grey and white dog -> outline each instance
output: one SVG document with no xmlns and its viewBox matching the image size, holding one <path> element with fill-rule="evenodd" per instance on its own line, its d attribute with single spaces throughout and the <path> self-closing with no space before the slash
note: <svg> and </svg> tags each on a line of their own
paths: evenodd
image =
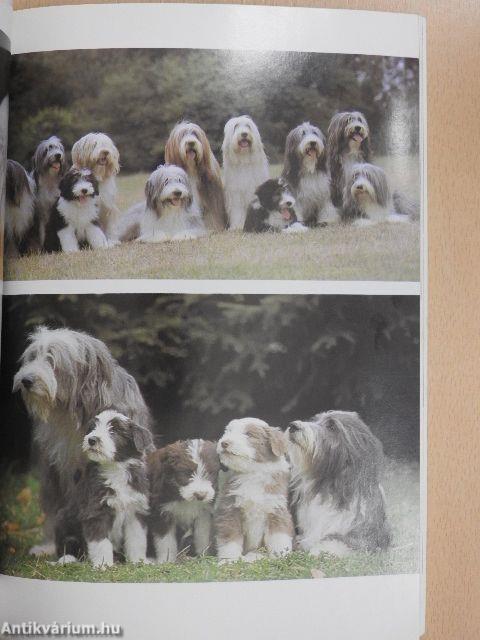
<svg viewBox="0 0 480 640">
<path fill-rule="evenodd" d="M 40 326 L 29 337 L 27 346 L 22 356 L 20 367 L 14 378 L 13 391 L 20 391 L 33 422 L 35 443 L 38 449 L 38 457 L 41 475 L 41 502 L 45 515 L 45 543 L 30 550 L 34 554 L 55 553 L 54 536 L 57 523 L 62 519 L 62 530 L 73 538 L 77 536 L 76 523 L 66 523 L 62 510 L 66 508 L 85 466 L 82 443 L 90 421 L 105 408 L 115 406 L 117 410 L 146 429 L 150 429 L 150 415 L 137 384 L 133 377 L 119 365 L 103 342 L 87 334 L 67 329 L 50 329 Z M 57 539 L 57 550 L 62 556 L 66 545 L 65 539 Z"/>
<path fill-rule="evenodd" d="M 299 221 L 312 228 L 322 222 L 336 221 L 338 217 L 337 213 L 331 202 L 330 195 L 330 182 L 327 170 L 325 137 L 319 128 L 308 122 L 304 122 L 289 132 L 286 139 L 284 166 L 282 177 L 291 187 L 296 200 L 296 213 Z"/>
<path fill-rule="evenodd" d="M 5 229 L 6 253 L 7 257 L 18 257 L 34 247 L 35 241 L 35 218 L 34 214 L 35 184 L 22 165 L 13 160 L 7 160 L 6 173 Z"/>
<path fill-rule="evenodd" d="M 384 494 L 379 479 L 383 458 L 383 451 L 381 443 L 356 413 L 343 411 L 330 411 L 316 415 L 308 421 L 293 421 L 287 429 L 289 455 L 291 466 L 291 503 L 298 532 L 297 544 L 303 550 L 315 555 L 325 552 L 343 556 L 353 550 L 373 551 L 386 549 L 390 542 L 390 530 L 386 515 Z"/>
<path fill-rule="evenodd" d="M 66 159 L 64 146 L 59 138 L 55 136 L 52 136 L 45 140 L 41 141 L 37 147 L 32 160 L 33 167 L 31 176 L 34 181 L 36 190 L 36 200 L 35 205 L 38 224 L 38 234 L 41 247 L 44 247 L 46 227 L 50 216 L 51 209 L 59 196 L 59 183 L 66 170 Z"/>
</svg>

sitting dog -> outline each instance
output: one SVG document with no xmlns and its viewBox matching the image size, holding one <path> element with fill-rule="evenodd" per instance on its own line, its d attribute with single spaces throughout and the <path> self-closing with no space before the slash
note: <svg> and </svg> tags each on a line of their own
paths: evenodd
<svg viewBox="0 0 480 640">
<path fill-rule="evenodd" d="M 291 466 L 291 500 L 298 533 L 297 543 L 301 549 L 315 555 L 326 552 L 341 556 L 355 550 L 373 551 L 386 549 L 390 541 L 390 532 L 385 511 L 384 493 L 378 479 L 383 458 L 382 445 L 356 413 L 341 411 L 330 411 L 315 415 L 310 421 L 294 421 L 287 429 L 289 455 Z"/>
<path fill-rule="evenodd" d="M 147 518 L 149 507 L 147 471 L 144 456 L 152 444 L 150 431 L 138 425 L 126 416 L 114 410 L 109 409 L 102 412 L 93 419 L 83 440 L 82 448 L 89 461 L 73 492 L 68 510 L 76 512 L 86 546 L 88 558 L 95 568 L 111 566 L 114 561 L 114 552 L 123 553 L 128 562 L 146 562 L 147 540 Z M 60 518 L 57 527 L 57 537 L 68 545 L 68 534 L 62 526 L 64 522 L 72 522 L 69 516 L 65 521 Z M 70 555 L 64 555 L 58 562 L 63 563 L 70 561 Z M 67 554 L 72 550 L 65 548 Z"/>
<path fill-rule="evenodd" d="M 107 239 L 99 224 L 99 212 L 97 199 L 98 193 L 98 183 L 91 170 L 71 168 L 60 181 L 60 196 L 52 209 L 46 229 L 45 248 L 48 252 L 63 251 L 67 253 L 79 251 L 81 246 L 86 245 L 93 249 L 100 248 L 105 248 L 109 246 Z"/>
<path fill-rule="evenodd" d="M 6 256 L 11 257 L 17 257 L 26 253 L 34 248 L 35 224 L 34 208 L 35 190 L 35 184 L 21 164 L 13 160 L 7 160 L 6 175 L 5 229 L 6 245 Z"/>
<path fill-rule="evenodd" d="M 213 541 L 212 531 L 213 504 L 216 491 L 219 468 L 219 463 L 215 443 L 198 439 L 175 442 L 149 455 L 148 464 L 150 483 L 150 512 L 149 527 L 153 540 L 157 563 L 175 562 L 178 551 L 178 542 L 189 534 L 193 535 L 193 547 L 196 555 L 201 555 L 209 551 Z"/>
<path fill-rule="evenodd" d="M 121 241 L 127 241 L 135 239 L 141 242 L 155 243 L 169 241 L 187 240 L 201 237 L 207 234 L 200 210 L 193 200 L 192 190 L 189 178 L 183 169 L 175 165 L 161 165 L 150 175 L 145 188 L 146 202 L 137 204 L 126 213 L 120 224 L 118 235 Z"/>
<path fill-rule="evenodd" d="M 368 163 L 360 163 L 352 166 L 351 172 L 347 176 L 341 213 L 342 222 L 352 222 L 358 226 L 362 226 L 374 224 L 381 222 L 408 222 L 413 215 L 413 206 L 407 204 L 407 199 L 397 193 L 391 195 L 386 175 L 382 168 Z"/>
<path fill-rule="evenodd" d="M 293 233 L 307 231 L 306 227 L 298 222 L 294 207 L 295 201 L 287 184 L 280 178 L 278 179 L 270 179 L 263 183 L 256 189 L 254 198 L 248 207 L 246 219 L 244 227 L 244 232 L 255 232 L 280 231 Z"/>
<path fill-rule="evenodd" d="M 284 434 L 279 430 L 256 418 L 233 419 L 227 426 L 216 447 L 222 467 L 227 472 L 220 487 L 215 516 L 216 541 L 218 558 L 224 561 L 235 561 L 243 557 L 247 560 L 255 560 L 261 547 L 265 546 L 269 555 L 276 556 L 288 553 L 292 548 L 293 526 L 287 499 L 289 476 L 289 468 L 286 458 L 287 443 Z"/>
</svg>

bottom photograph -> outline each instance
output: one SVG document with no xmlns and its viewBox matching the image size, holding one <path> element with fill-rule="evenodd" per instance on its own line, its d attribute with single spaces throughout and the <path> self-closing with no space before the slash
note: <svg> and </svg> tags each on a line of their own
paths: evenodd
<svg viewBox="0 0 480 640">
<path fill-rule="evenodd" d="M 0 557 L 2 574 L 36 579 L 93 582 L 189 582 L 306 579 L 419 572 L 420 347 L 419 300 L 417 296 L 282 295 L 84 294 L 11 296 L 3 297 L 1 386 L 2 426 Z"/>
</svg>

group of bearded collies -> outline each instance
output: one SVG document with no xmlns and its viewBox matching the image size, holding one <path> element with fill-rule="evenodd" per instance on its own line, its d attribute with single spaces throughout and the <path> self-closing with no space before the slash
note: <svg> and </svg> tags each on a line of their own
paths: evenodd
<svg viewBox="0 0 480 640">
<path fill-rule="evenodd" d="M 363 113 L 353 111 L 337 113 L 331 120 L 326 135 L 314 124 L 305 122 L 293 128 L 286 137 L 283 170 L 279 178 L 271 178 L 268 160 L 259 130 L 252 118 L 246 115 L 231 118 L 225 123 L 222 150 L 223 167 L 216 159 L 205 131 L 197 124 L 183 121 L 173 126 L 165 145 L 165 162 L 153 171 L 146 182 L 144 200 L 121 213 L 116 203 L 117 195 L 116 177 L 120 169 L 119 151 L 110 137 L 103 133 L 88 133 L 74 144 L 71 151 L 72 166 L 68 169 L 64 145 L 56 135 L 40 142 L 32 158 L 32 169 L 29 173 L 15 160 L 7 160 L 6 199 L 6 224 L 7 254 L 16 256 L 35 251 L 77 251 L 84 247 L 106 248 L 130 241 L 155 242 L 190 240 L 229 229 L 247 232 L 266 232 L 301 233 L 336 222 L 366 225 L 387 221 L 404 222 L 416 218 L 418 207 L 401 194 L 391 191 L 384 170 L 371 162 L 370 127 Z"/>
</svg>

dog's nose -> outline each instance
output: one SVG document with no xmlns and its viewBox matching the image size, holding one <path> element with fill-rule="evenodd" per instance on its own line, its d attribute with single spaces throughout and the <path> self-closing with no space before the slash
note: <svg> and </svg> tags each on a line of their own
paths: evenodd
<svg viewBox="0 0 480 640">
<path fill-rule="evenodd" d="M 206 495 L 206 493 L 204 492 L 196 492 L 195 491 L 194 496 L 197 500 L 201 500 L 205 499 Z"/>
<path fill-rule="evenodd" d="M 248 133 L 246 132 L 242 132 L 241 135 L 242 138 L 245 139 L 248 137 Z"/>
<path fill-rule="evenodd" d="M 82 192 L 83 195 L 85 195 L 89 192 L 88 191 L 86 188 L 83 188 L 81 192 Z"/>
<path fill-rule="evenodd" d="M 291 422 L 288 428 L 290 433 L 292 433 L 300 430 L 300 429 L 299 425 L 294 422 Z"/>
<path fill-rule="evenodd" d="M 357 126 L 359 125 L 355 126 L 355 132 L 360 133 L 361 131 L 361 126 Z"/>
<path fill-rule="evenodd" d="M 176 197 L 180 197 L 182 194 L 183 193 L 179 190 L 175 190 L 173 193 L 174 196 Z"/>
<path fill-rule="evenodd" d="M 24 388 L 28 390 L 29 389 L 33 386 L 33 382 L 34 382 L 32 377 L 26 377 L 28 376 L 21 378 L 21 383 Z"/>
<path fill-rule="evenodd" d="M 229 445 L 230 444 L 226 441 L 222 441 L 221 443 L 221 447 L 224 449 L 227 449 Z"/>
<path fill-rule="evenodd" d="M 94 446 L 98 441 L 98 438 L 93 436 L 92 436 L 88 438 L 88 443 L 90 446 Z"/>
<path fill-rule="evenodd" d="M 60 161 L 61 159 L 61 155 L 60 153 L 56 153 L 55 156 L 55 160 Z"/>
<path fill-rule="evenodd" d="M 293 206 L 293 202 L 291 200 L 287 200 L 286 202 L 285 200 L 285 204 L 287 207 L 291 207 Z"/>
<path fill-rule="evenodd" d="M 359 184 L 355 186 L 356 190 L 361 191 L 363 191 L 363 187 L 364 189 L 363 185 Z"/>
</svg>

